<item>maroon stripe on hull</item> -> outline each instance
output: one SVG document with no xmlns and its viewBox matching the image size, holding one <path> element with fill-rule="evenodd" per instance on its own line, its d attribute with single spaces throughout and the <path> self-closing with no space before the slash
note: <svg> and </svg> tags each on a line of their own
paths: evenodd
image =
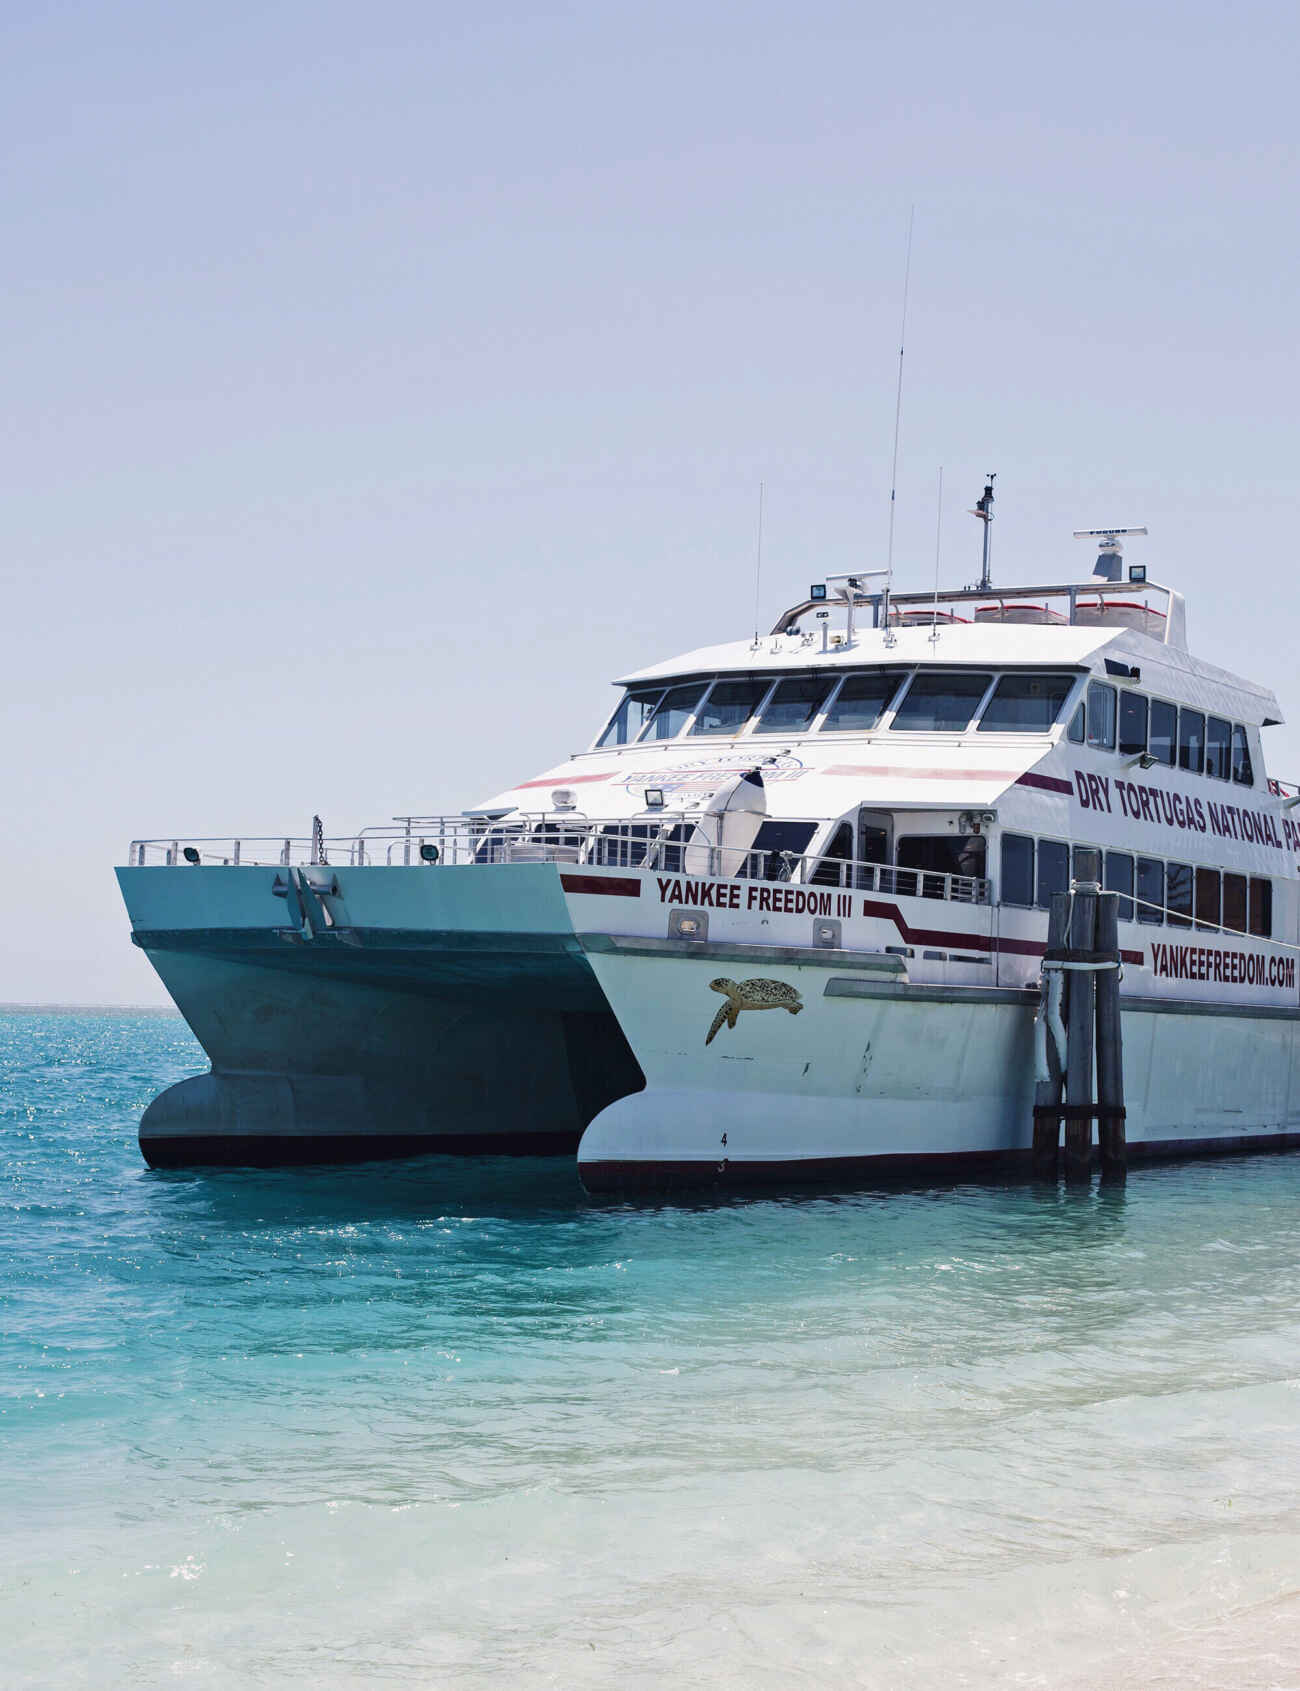
<svg viewBox="0 0 1300 1691">
<path fill-rule="evenodd" d="M 1015 784 L 1057 793 L 1068 796 L 1074 792 L 1071 782 L 1062 779 L 1032 772 L 1026 772 L 1018 777 Z"/>
<path fill-rule="evenodd" d="M 1030 1171 L 1032 1155 L 1028 1148 L 944 1153 L 902 1153 L 771 1161 L 633 1160 L 579 1161 L 578 1172 L 588 1192 L 700 1188 L 791 1187 L 861 1182 L 911 1180 L 921 1176 L 946 1181 L 982 1174 L 1016 1174 Z M 1187 1137 L 1128 1144 L 1128 1158 L 1133 1162 L 1294 1150 L 1300 1148 L 1300 1132 L 1277 1131 L 1221 1138 Z"/>
<path fill-rule="evenodd" d="M 1041 957 L 1046 951 L 1046 942 L 1002 936 L 995 939 L 954 930 L 945 930 L 911 927 L 896 904 L 879 900 L 863 899 L 863 915 L 891 921 L 903 939 L 911 945 L 956 947 L 969 951 L 981 951 Z M 1121 961 L 1141 967 L 1146 959 L 1142 951 L 1121 950 Z"/>
<path fill-rule="evenodd" d="M 641 883 L 638 879 L 571 874 L 560 874 L 562 890 L 569 893 L 606 896 L 641 897 Z"/>
</svg>

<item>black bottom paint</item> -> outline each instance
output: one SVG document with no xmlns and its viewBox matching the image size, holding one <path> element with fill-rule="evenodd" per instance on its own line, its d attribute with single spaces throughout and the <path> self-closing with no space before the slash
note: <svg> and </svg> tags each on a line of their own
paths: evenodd
<svg viewBox="0 0 1300 1691">
<path fill-rule="evenodd" d="M 579 1163 L 580 1180 L 589 1193 L 652 1192 L 710 1189 L 721 1193 L 750 1187 L 791 1190 L 812 1187 L 915 1183 L 918 1177 L 942 1183 L 992 1176 L 1000 1178 L 1027 1176 L 1032 1172 L 1032 1153 L 1029 1149 L 930 1154 L 897 1154 L 776 1161 L 684 1160 L 668 1162 L 607 1161 Z M 1127 1144 L 1128 1162 L 1186 1159 L 1300 1149 L 1300 1133 L 1278 1132 L 1219 1138 L 1184 1138 Z"/>
<path fill-rule="evenodd" d="M 371 1133 L 261 1137 L 216 1134 L 140 1137 L 140 1149 L 149 1167 L 161 1169 L 197 1168 L 206 1166 L 267 1167 L 344 1164 L 438 1154 L 465 1156 L 572 1156 L 581 1134 L 570 1131 L 555 1132 L 488 1132 L 476 1134 L 379 1134 Z"/>
</svg>

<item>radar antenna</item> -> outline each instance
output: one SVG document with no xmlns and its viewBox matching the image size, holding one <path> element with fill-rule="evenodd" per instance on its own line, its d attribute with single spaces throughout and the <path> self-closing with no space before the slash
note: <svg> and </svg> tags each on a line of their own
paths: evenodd
<svg viewBox="0 0 1300 1691">
<path fill-rule="evenodd" d="M 990 525 L 993 518 L 994 489 L 995 473 L 989 472 L 982 496 L 970 513 L 978 518 L 983 525 L 981 578 L 979 584 L 979 591 L 988 591 L 991 585 L 990 568 L 990 546 L 991 540 Z"/>
<path fill-rule="evenodd" d="M 1073 538 L 1099 541 L 1099 550 L 1093 573 L 1097 577 L 1105 581 L 1118 582 L 1122 579 L 1122 542 L 1126 537 L 1147 536 L 1147 527 L 1131 527 L 1073 531 Z"/>
</svg>

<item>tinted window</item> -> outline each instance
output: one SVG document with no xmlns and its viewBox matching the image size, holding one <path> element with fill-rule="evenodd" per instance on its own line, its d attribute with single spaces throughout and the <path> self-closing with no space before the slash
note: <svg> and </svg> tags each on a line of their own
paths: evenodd
<svg viewBox="0 0 1300 1691">
<path fill-rule="evenodd" d="M 1164 919 L 1163 910 L 1165 903 L 1164 880 L 1164 865 L 1161 861 L 1141 857 L 1137 858 L 1137 921 L 1158 926 Z"/>
<path fill-rule="evenodd" d="M 1069 848 L 1061 841 L 1039 840 L 1037 850 L 1037 902 L 1040 908 L 1050 908 L 1051 898 L 1054 893 L 1067 891 L 1069 876 Z"/>
<path fill-rule="evenodd" d="M 749 853 L 737 872 L 739 876 L 749 876 L 770 881 L 789 879 L 796 860 L 805 852 L 815 830 L 816 823 L 784 820 L 766 820 L 760 825 Z"/>
<path fill-rule="evenodd" d="M 1219 871 L 1199 866 L 1195 869 L 1195 915 L 1198 928 L 1217 928 L 1221 921 L 1221 879 Z"/>
<path fill-rule="evenodd" d="M 1134 889 L 1134 858 L 1127 854 L 1107 851 L 1104 863 L 1104 885 L 1107 890 L 1117 892 L 1120 896 L 1117 901 L 1118 919 L 1124 921 L 1133 921 L 1134 911 L 1132 896 Z"/>
<path fill-rule="evenodd" d="M 897 670 L 877 670 L 848 676 L 844 681 L 823 724 L 823 731 L 865 731 L 874 728 L 892 700 L 906 672 Z"/>
<path fill-rule="evenodd" d="M 1235 725 L 1232 734 L 1232 779 L 1240 784 L 1253 785 L 1253 772 L 1247 738 L 1244 728 Z"/>
<path fill-rule="evenodd" d="M 668 690 L 651 718 L 644 737 L 648 741 L 662 740 L 676 736 L 680 732 L 693 713 L 704 691 L 704 683 L 676 686 Z"/>
<path fill-rule="evenodd" d="M 1031 838 L 1010 834 L 1003 834 L 1001 846 L 1001 898 L 1003 903 L 1031 908 L 1035 901 L 1034 866 L 1034 843 Z"/>
<path fill-rule="evenodd" d="M 744 679 L 715 682 L 698 713 L 691 731 L 692 735 L 728 735 L 737 733 L 751 717 L 771 685 L 769 680 Z"/>
<path fill-rule="evenodd" d="M 1081 702 L 1072 716 L 1067 732 L 1068 740 L 1073 743 L 1082 744 L 1085 737 L 1085 705 Z"/>
<path fill-rule="evenodd" d="M 1205 773 L 1215 778 L 1229 780 L 1231 772 L 1231 725 L 1226 721 L 1209 716 L 1207 723 Z"/>
<path fill-rule="evenodd" d="M 1240 933 L 1247 932 L 1247 877 L 1226 872 L 1223 877 L 1223 926 Z"/>
<path fill-rule="evenodd" d="M 1159 763 L 1172 767 L 1176 759 L 1177 713 L 1175 706 L 1153 699 L 1150 704 L 1150 719 L 1148 749 Z"/>
<path fill-rule="evenodd" d="M 1005 675 L 999 680 L 978 726 L 979 731 L 1045 733 L 1054 725 L 1073 685 L 1072 676 L 1058 674 Z"/>
<path fill-rule="evenodd" d="M 1119 715 L 1119 736 L 1118 749 L 1122 755 L 1133 756 L 1143 753 L 1147 748 L 1148 702 L 1145 696 L 1126 691 L 1120 694 Z"/>
<path fill-rule="evenodd" d="M 1272 893 L 1271 882 L 1265 879 L 1252 877 L 1249 884 L 1249 930 L 1251 934 L 1260 937 L 1272 937 Z"/>
<path fill-rule="evenodd" d="M 1087 699 L 1087 744 L 1093 748 L 1113 750 L 1116 742 L 1116 695 L 1114 687 L 1094 682 L 1089 685 Z"/>
<path fill-rule="evenodd" d="M 991 675 L 968 672 L 931 673 L 917 672 L 894 716 L 893 728 L 897 730 L 928 732 L 959 732 L 966 729 L 991 680 Z"/>
<path fill-rule="evenodd" d="M 597 743 L 599 746 L 620 745 L 635 741 L 650 718 L 663 693 L 662 686 L 648 689 L 632 689 L 627 692 Z"/>
<path fill-rule="evenodd" d="M 1168 863 L 1166 873 L 1166 901 L 1169 925 L 1175 927 L 1190 927 L 1193 910 L 1193 873 L 1190 865 L 1174 863 Z"/>
<path fill-rule="evenodd" d="M 1179 711 L 1178 767 L 1196 773 L 1201 773 L 1204 766 L 1205 734 L 1205 717 L 1203 713 L 1183 709 Z"/>
<path fill-rule="evenodd" d="M 778 684 L 767 704 L 755 733 L 799 733 L 807 730 L 821 710 L 833 684 L 833 677 L 798 677 L 784 680 Z"/>
<path fill-rule="evenodd" d="M 813 873 L 812 880 L 814 884 L 837 886 L 849 884 L 846 863 L 852 857 L 853 845 L 853 829 L 846 821 L 837 827 L 831 841 Z"/>
</svg>

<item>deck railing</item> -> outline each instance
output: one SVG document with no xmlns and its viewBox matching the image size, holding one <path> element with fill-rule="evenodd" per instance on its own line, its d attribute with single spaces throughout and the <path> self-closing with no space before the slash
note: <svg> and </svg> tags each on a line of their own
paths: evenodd
<svg viewBox="0 0 1300 1691">
<path fill-rule="evenodd" d="M 402 830 L 382 826 L 340 838 L 300 837 L 182 838 L 132 841 L 128 855 L 128 866 L 169 865 L 246 866 L 456 866 L 549 862 L 565 865 L 629 869 L 708 878 L 729 878 L 985 904 L 990 901 L 990 883 L 986 878 L 785 850 L 747 850 L 714 842 L 719 818 L 701 813 L 672 812 L 660 818 L 583 818 L 551 814 L 501 819 L 456 817 L 412 818 Z"/>
</svg>

